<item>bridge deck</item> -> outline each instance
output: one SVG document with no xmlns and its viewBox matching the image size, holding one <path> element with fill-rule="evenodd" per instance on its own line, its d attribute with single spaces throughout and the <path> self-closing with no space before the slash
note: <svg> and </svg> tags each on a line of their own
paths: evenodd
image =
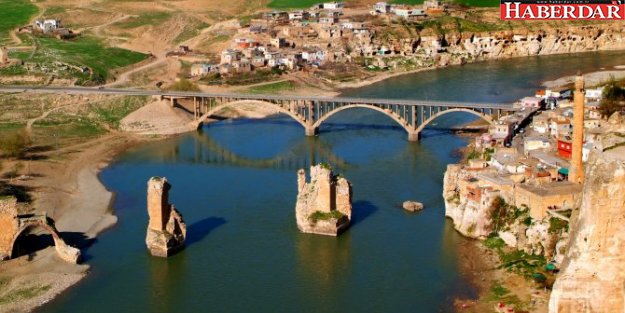
<svg viewBox="0 0 625 313">
<path fill-rule="evenodd" d="M 294 101 L 308 101 L 332 103 L 353 104 L 390 105 L 437 107 L 443 106 L 448 107 L 466 108 L 495 109 L 506 111 L 515 111 L 512 104 L 444 101 L 420 100 L 398 99 L 356 98 L 346 97 L 329 97 L 291 96 L 256 94 L 220 93 L 186 92 L 153 90 L 102 88 L 78 87 L 30 86 L 1 86 L 0 93 L 18 93 L 23 92 L 54 93 L 77 94 L 101 94 L 137 96 L 191 97 L 206 98 L 232 98 L 244 100 Z"/>
</svg>

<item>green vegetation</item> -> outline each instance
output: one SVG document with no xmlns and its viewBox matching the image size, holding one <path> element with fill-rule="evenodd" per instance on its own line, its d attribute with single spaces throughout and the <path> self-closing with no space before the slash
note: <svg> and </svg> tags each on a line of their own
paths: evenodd
<svg viewBox="0 0 625 313">
<path fill-rule="evenodd" d="M 503 198 L 498 197 L 493 200 L 491 204 L 491 218 L 494 224 L 493 232 L 497 232 L 505 229 L 508 225 L 512 225 L 516 220 L 522 220 L 525 222 L 529 216 L 529 208 L 520 208 L 507 204 Z"/>
<path fill-rule="evenodd" d="M 8 41 L 10 31 L 15 29 L 28 23 L 31 17 L 38 11 L 37 7 L 28 0 L 0 0 L 0 44 Z"/>
<path fill-rule="evenodd" d="M 297 8 L 305 8 L 310 7 L 315 4 L 322 2 L 323 1 L 315 0 L 272 0 L 268 5 L 268 7 L 276 9 Z"/>
<path fill-rule="evenodd" d="M 73 140 L 84 140 L 98 136 L 105 133 L 105 129 L 100 126 L 97 122 L 87 118 L 61 114 L 52 114 L 45 119 L 37 122 L 33 125 L 33 131 L 35 139 L 35 143 L 58 146 L 60 141 Z"/>
<path fill-rule="evenodd" d="M 5 67 L 1 67 L 0 70 L 0 76 L 2 75 L 7 76 L 11 76 L 24 75 L 28 72 L 26 70 L 23 66 L 17 65 L 10 65 L 12 66 Z"/>
<path fill-rule="evenodd" d="M 151 12 L 145 13 L 140 15 L 136 17 L 132 17 L 120 22 L 114 24 L 123 29 L 130 29 L 148 25 L 154 26 L 163 23 L 171 17 L 171 13 L 165 12 Z"/>
<path fill-rule="evenodd" d="M 454 0 L 454 2 L 455 2 L 462 5 L 474 7 L 499 7 L 500 5 L 500 0 Z"/>
<path fill-rule="evenodd" d="M 568 231 L 569 226 L 568 222 L 555 217 L 551 217 L 549 220 L 549 224 L 550 224 L 548 232 L 554 234 L 558 234 L 564 231 Z"/>
<path fill-rule="evenodd" d="M 623 110 L 625 107 L 625 88 L 621 87 L 614 78 L 613 75 L 605 86 L 603 91 L 602 100 L 599 107 L 599 110 L 604 117 L 610 117 L 614 113 Z"/>
<path fill-rule="evenodd" d="M 118 128 L 121 120 L 130 113 L 136 110 L 144 105 L 147 101 L 147 97 L 126 97 L 121 100 L 115 99 L 115 105 L 111 105 L 101 106 L 93 105 L 93 110 L 97 116 L 98 121 L 107 125 L 112 128 Z"/>
<path fill-rule="evenodd" d="M 34 53 L 28 52 L 22 52 L 14 54 L 25 62 L 33 62 L 46 64 L 50 64 L 58 61 L 78 66 L 87 66 L 93 71 L 93 75 L 83 74 L 73 73 L 73 76 L 77 76 L 85 81 L 89 80 L 100 83 L 109 77 L 109 71 L 118 68 L 124 67 L 144 60 L 147 56 L 144 54 L 114 47 L 106 47 L 99 39 L 92 37 L 82 37 L 68 41 L 64 41 L 53 38 L 37 38 L 38 49 Z"/>
<path fill-rule="evenodd" d="M 339 219 L 343 217 L 345 215 L 340 212 L 335 210 L 328 213 L 317 211 L 311 214 L 308 219 L 314 223 L 321 220 Z"/>
<path fill-rule="evenodd" d="M 199 81 L 212 85 L 226 84 L 229 85 L 245 85 L 261 83 L 270 81 L 280 76 L 283 72 L 276 68 L 271 69 L 259 69 L 252 72 L 244 73 L 240 73 L 233 75 L 223 76 L 219 74 L 209 74 L 204 77 Z"/>
<path fill-rule="evenodd" d="M 493 232 L 484 242 L 484 245 L 488 248 L 494 250 L 498 255 L 501 263 L 500 268 L 503 268 L 510 272 L 518 274 L 532 280 L 537 273 L 544 275 L 543 271 L 547 263 L 543 255 L 531 255 L 523 251 L 506 247 L 504 241 Z"/>
<path fill-rule="evenodd" d="M 279 82 L 265 84 L 251 87 L 245 91 L 247 92 L 257 94 L 267 94 L 278 93 L 278 92 L 294 90 L 296 85 L 291 81 L 281 81 Z"/>
<path fill-rule="evenodd" d="M 499 282 L 495 282 L 490 289 L 490 295 L 486 297 L 487 301 L 499 302 L 503 302 L 514 307 L 517 310 L 523 310 L 526 308 L 526 304 L 521 301 L 516 295 L 510 293 L 508 289 Z"/>
<path fill-rule="evenodd" d="M 168 89 L 168 90 L 173 91 L 200 91 L 198 85 L 189 80 L 185 79 L 181 79 L 172 84 Z"/>
<path fill-rule="evenodd" d="M 0 152 L 2 152 L 2 155 L 9 157 L 19 157 L 23 156 L 27 148 L 31 142 L 29 137 L 27 133 L 23 130 L 17 130 L 7 134 L 3 134 L 3 138 L 0 142 Z"/>
<path fill-rule="evenodd" d="M 44 286 L 35 286 L 27 287 L 15 290 L 8 293 L 0 297 L 0 304 L 4 304 L 13 303 L 30 299 L 39 295 L 44 292 L 48 291 L 51 287 L 49 284 Z"/>
</svg>

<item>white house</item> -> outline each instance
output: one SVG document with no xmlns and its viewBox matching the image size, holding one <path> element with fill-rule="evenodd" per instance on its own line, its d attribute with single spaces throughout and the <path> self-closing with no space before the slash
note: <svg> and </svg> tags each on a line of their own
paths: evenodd
<svg viewBox="0 0 625 313">
<path fill-rule="evenodd" d="M 545 138 L 541 137 L 526 137 L 524 140 L 524 153 L 527 155 L 530 151 L 540 149 L 548 149 L 552 146 L 549 140 Z"/>
<path fill-rule="evenodd" d="M 585 97 L 586 101 L 597 101 L 601 100 L 603 92 L 603 87 L 600 88 L 588 89 L 585 90 Z"/>
<path fill-rule="evenodd" d="M 323 9 L 332 10 L 340 10 L 344 8 L 344 3 L 342 2 L 326 2 L 328 3 L 323 3 Z"/>
<path fill-rule="evenodd" d="M 390 12 L 391 10 L 391 5 L 385 2 L 377 2 L 373 7 L 373 11 L 376 13 L 381 13 L 385 14 Z"/>
<path fill-rule="evenodd" d="M 52 19 L 47 19 L 45 20 L 36 20 L 35 22 L 35 26 L 41 31 L 45 33 L 47 33 L 51 31 L 53 31 L 61 27 L 61 24 L 60 20 Z"/>
</svg>

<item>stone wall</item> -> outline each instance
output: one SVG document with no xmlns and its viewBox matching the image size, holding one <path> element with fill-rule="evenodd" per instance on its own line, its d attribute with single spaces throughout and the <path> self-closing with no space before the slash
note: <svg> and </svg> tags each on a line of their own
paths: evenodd
<svg viewBox="0 0 625 313">
<path fill-rule="evenodd" d="M 344 178 L 335 176 L 328 167 L 321 165 L 317 165 L 310 168 L 311 178 L 310 183 L 306 183 L 306 174 L 303 169 L 299 170 L 297 179 L 298 189 L 297 201 L 295 210 L 297 225 L 301 232 L 336 236 L 346 229 L 349 225 L 352 215 L 352 193 L 351 184 Z M 314 215 L 320 218 L 314 218 L 313 215 Z"/>
<path fill-rule="evenodd" d="M 0 260 L 5 260 L 11 258 L 13 240 L 19 227 L 17 216 L 17 200 L 11 196 L 6 198 L 0 199 Z"/>
<path fill-rule="evenodd" d="M 561 272 L 554 284 L 549 306 L 549 312 L 554 313 L 583 312 L 625 312 L 625 306 L 625 148 L 619 148 L 608 152 L 594 151 L 588 163 L 580 213 L 574 225 L 568 250 Z"/>
<path fill-rule="evenodd" d="M 149 220 L 146 238 L 146 244 L 151 254 L 155 256 L 163 257 L 167 257 L 183 248 L 186 237 L 186 225 L 183 220 L 182 216 L 169 201 L 169 192 L 171 186 L 164 177 L 153 177 L 148 181 L 147 200 L 147 208 Z"/>
</svg>

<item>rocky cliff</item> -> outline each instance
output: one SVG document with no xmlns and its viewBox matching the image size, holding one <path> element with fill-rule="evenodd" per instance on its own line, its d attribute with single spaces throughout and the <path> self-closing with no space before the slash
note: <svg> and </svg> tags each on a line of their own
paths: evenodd
<svg viewBox="0 0 625 313">
<path fill-rule="evenodd" d="M 554 313 L 577 312 L 625 312 L 625 306 L 625 147 L 613 143 L 615 136 L 607 136 L 591 155 L 586 172 L 587 179 L 584 188 L 580 213 L 574 224 L 571 239 L 561 272 L 554 285 L 549 304 L 549 312 Z M 621 137 L 621 143 L 625 140 Z"/>
<path fill-rule="evenodd" d="M 570 26 L 538 30 L 519 29 L 514 31 L 468 32 L 449 31 L 444 34 L 423 33 L 413 38 L 396 39 L 389 43 L 374 38 L 371 45 L 354 49 L 367 56 L 371 56 L 382 47 L 386 47 L 390 45 L 391 55 L 401 55 L 412 60 L 408 63 L 418 68 L 437 66 L 456 65 L 470 62 L 524 56 L 545 55 L 607 50 L 620 50 L 625 49 L 625 32 L 622 23 L 615 23 L 580 26 Z M 379 58 L 380 65 L 398 68 L 407 62 L 400 59 L 383 60 Z"/>
<path fill-rule="evenodd" d="M 303 169 L 299 170 L 297 179 L 298 193 L 295 211 L 297 225 L 301 232 L 336 236 L 346 229 L 350 224 L 352 213 L 352 193 L 351 184 L 344 178 L 336 176 L 333 174 L 330 168 L 324 165 L 318 165 L 310 167 L 310 183 L 306 183 L 306 175 Z"/>
<path fill-rule="evenodd" d="M 504 192 L 487 188 L 477 190 L 481 193 L 477 201 L 468 191 L 478 183 L 475 177 L 476 172 L 466 168 L 460 164 L 449 164 L 444 177 L 443 195 L 445 202 L 445 215 L 453 221 L 455 229 L 466 237 L 477 239 L 485 239 L 489 236 L 496 235 L 500 237 L 507 246 L 523 251 L 531 255 L 543 255 L 548 260 L 560 265 L 564 257 L 565 247 L 568 242 L 568 229 L 564 226 L 556 229 L 552 225 L 551 216 L 543 219 L 530 219 L 529 208 L 515 206 L 506 202 L 507 199 L 511 203 L 514 192 Z"/>
</svg>

